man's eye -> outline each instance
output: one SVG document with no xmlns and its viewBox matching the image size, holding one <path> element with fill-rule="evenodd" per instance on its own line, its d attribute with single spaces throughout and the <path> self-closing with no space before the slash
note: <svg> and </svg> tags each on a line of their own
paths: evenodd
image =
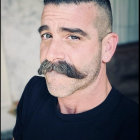
<svg viewBox="0 0 140 140">
<path fill-rule="evenodd" d="M 80 40 L 80 37 L 72 35 L 68 37 L 69 39 L 74 40 Z"/>
<path fill-rule="evenodd" d="M 42 33 L 41 37 L 43 40 L 46 39 L 52 38 L 52 35 L 47 33 L 43 34 Z"/>
</svg>

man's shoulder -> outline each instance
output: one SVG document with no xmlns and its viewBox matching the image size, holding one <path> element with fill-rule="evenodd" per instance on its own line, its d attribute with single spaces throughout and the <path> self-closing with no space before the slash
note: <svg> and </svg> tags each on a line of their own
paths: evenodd
<svg viewBox="0 0 140 140">
<path fill-rule="evenodd" d="M 25 89 L 28 88 L 29 88 L 33 90 L 38 89 L 43 89 L 41 88 L 46 89 L 47 89 L 46 82 L 45 78 L 40 76 L 33 76 L 29 81 L 26 86 Z"/>
<path fill-rule="evenodd" d="M 123 95 L 122 94 L 122 99 L 121 103 L 123 107 L 124 111 L 125 112 L 127 112 L 125 113 L 130 115 L 128 116 L 126 117 L 132 117 L 136 116 L 137 117 L 139 113 L 139 107 L 137 103 L 127 97 Z"/>
<path fill-rule="evenodd" d="M 118 104 L 120 110 L 122 114 L 127 115 L 126 117 L 128 118 L 129 117 L 135 117 L 133 116 L 137 117 L 139 112 L 139 108 L 138 103 L 137 103 L 129 98 L 121 92 L 119 90 L 115 89 L 114 90 L 118 95 L 119 96 L 120 96 L 119 106 Z"/>
<path fill-rule="evenodd" d="M 38 108 L 36 107 L 40 105 L 39 104 L 47 102 L 52 97 L 49 92 L 47 88 L 46 81 L 44 77 L 37 76 L 33 76 L 29 81 L 25 87 L 19 102 L 20 106 L 22 106 L 23 109 L 26 110 L 25 112 L 31 112 L 31 111 L 35 109 L 33 108 Z"/>
<path fill-rule="evenodd" d="M 46 98 L 47 96 L 47 99 L 49 95 L 50 97 L 49 91 L 48 91 L 45 78 L 40 76 L 33 76 L 29 81 L 25 87 L 25 88 L 22 95 L 24 98 L 24 99 L 29 100 L 31 100 L 32 103 L 34 100 L 37 100 L 41 98 Z"/>
<path fill-rule="evenodd" d="M 45 78 L 40 76 L 34 76 L 29 80 L 28 84 L 30 85 L 39 84 L 44 84 L 45 82 Z"/>
<path fill-rule="evenodd" d="M 139 107 L 137 103 L 130 99 L 125 95 L 119 91 L 117 90 L 115 90 L 117 96 L 119 96 L 119 100 L 118 105 L 116 109 L 114 115 L 115 113 L 115 120 L 118 124 L 122 124 L 120 126 L 120 137 L 123 139 L 133 139 L 131 138 L 136 139 L 138 136 L 138 129 L 139 125 L 138 127 L 139 121 Z"/>
</svg>

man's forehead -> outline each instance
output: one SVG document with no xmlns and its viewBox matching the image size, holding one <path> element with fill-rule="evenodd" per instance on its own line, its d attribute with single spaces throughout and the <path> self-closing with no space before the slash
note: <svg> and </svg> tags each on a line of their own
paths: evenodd
<svg viewBox="0 0 140 140">
<path fill-rule="evenodd" d="M 75 15 L 77 12 L 77 14 L 84 13 L 88 13 L 93 12 L 91 13 L 96 13 L 97 8 L 96 7 L 94 3 L 92 2 L 82 2 L 78 4 L 72 3 L 67 3 L 69 4 L 65 3 L 63 3 L 56 5 L 58 4 L 48 4 L 44 6 L 43 13 L 44 15 L 47 11 L 47 13 L 52 12 L 62 12 L 62 11 L 66 13 L 70 11 L 74 13 L 75 11 Z"/>
<path fill-rule="evenodd" d="M 82 24 L 87 24 L 92 22 L 93 25 L 93 19 L 94 21 L 96 16 L 97 10 L 95 9 L 97 9 L 93 2 L 91 3 L 92 2 L 87 3 L 83 2 L 84 3 L 81 3 L 77 5 L 73 3 L 71 4 L 61 4 L 57 5 L 53 4 L 48 4 L 44 6 L 44 9 L 42 15 L 42 22 L 46 21 L 44 20 L 55 19 L 53 20 L 58 19 L 63 19 L 63 18 L 68 21 L 68 20 L 74 22 L 73 24 L 76 23 L 74 24 L 81 22 L 81 24 L 84 23 Z M 44 24 L 46 23 L 41 23 Z"/>
</svg>

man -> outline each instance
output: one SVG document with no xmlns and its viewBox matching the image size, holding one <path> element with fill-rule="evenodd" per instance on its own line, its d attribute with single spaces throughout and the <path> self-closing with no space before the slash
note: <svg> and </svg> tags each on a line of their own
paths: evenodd
<svg viewBox="0 0 140 140">
<path fill-rule="evenodd" d="M 41 27 L 38 29 L 41 36 L 40 55 L 41 66 L 38 70 L 39 74 L 43 74 L 45 77 L 36 76 L 31 79 L 25 88 L 17 109 L 17 119 L 13 134 L 15 140 L 93 140 L 134 140 L 138 139 L 138 109 L 137 104 L 128 99 L 111 86 L 106 74 L 106 63 L 110 61 L 115 51 L 118 40 L 118 35 L 112 32 L 112 17 L 111 8 L 109 0 L 44 0 L 44 7 L 41 20 Z"/>
</svg>

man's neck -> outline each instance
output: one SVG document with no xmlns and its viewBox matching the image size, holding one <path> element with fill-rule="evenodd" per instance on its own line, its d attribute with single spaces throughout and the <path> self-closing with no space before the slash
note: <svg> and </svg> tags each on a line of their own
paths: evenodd
<svg viewBox="0 0 140 140">
<path fill-rule="evenodd" d="M 75 114 L 84 112 L 89 110 L 92 109 L 100 104 L 105 100 L 109 93 L 111 89 L 111 86 L 108 80 L 107 76 L 103 77 L 105 78 L 99 78 L 97 81 L 97 83 L 95 82 L 96 85 L 91 84 L 90 86 L 84 89 L 77 91 L 71 95 L 66 97 L 60 98 L 58 98 L 58 105 L 61 112 L 61 113 L 66 114 Z"/>
</svg>

